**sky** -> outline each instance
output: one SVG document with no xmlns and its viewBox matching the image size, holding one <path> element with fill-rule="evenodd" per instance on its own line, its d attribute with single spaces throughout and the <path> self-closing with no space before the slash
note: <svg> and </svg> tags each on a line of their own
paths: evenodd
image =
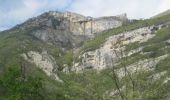
<svg viewBox="0 0 170 100">
<path fill-rule="evenodd" d="M 29 18 L 34 17 L 48 11 L 59 11 L 63 12 L 65 11 L 69 11 L 85 15 L 86 16 L 98 17 L 103 16 L 111 16 L 118 15 L 123 13 L 127 13 L 128 18 L 132 19 L 147 18 L 151 17 L 170 8 L 170 0 L 0 0 L 0 31 L 2 31 L 10 28 L 25 21 Z"/>
</svg>

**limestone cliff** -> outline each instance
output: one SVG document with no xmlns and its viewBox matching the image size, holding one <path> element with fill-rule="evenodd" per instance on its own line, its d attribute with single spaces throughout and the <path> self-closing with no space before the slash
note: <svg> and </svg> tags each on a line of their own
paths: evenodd
<svg viewBox="0 0 170 100">
<path fill-rule="evenodd" d="M 53 44 L 60 46 L 69 48 L 76 47 L 80 46 L 81 43 L 88 39 L 93 38 L 99 33 L 100 33 L 103 31 L 121 26 L 123 23 L 127 21 L 126 13 L 118 16 L 114 16 L 97 18 L 88 17 L 74 13 L 68 12 L 56 12 L 52 11 L 43 14 L 37 17 L 30 19 L 24 23 L 20 25 L 19 25 L 16 27 L 22 30 L 29 29 L 30 29 L 29 35 L 30 34 L 36 37 L 36 38 L 48 43 Z"/>
<path fill-rule="evenodd" d="M 165 23 L 165 24 L 156 25 L 148 27 L 145 27 L 134 30 L 127 32 L 121 33 L 117 35 L 110 36 L 110 37 L 106 39 L 106 41 L 102 46 L 101 44 L 100 48 L 95 50 L 86 52 L 79 56 L 80 62 L 75 62 L 73 65 L 72 70 L 78 72 L 79 72 L 85 69 L 93 69 L 100 70 L 105 69 L 109 66 L 113 66 L 113 65 L 117 64 L 118 61 L 120 57 L 130 56 L 131 55 L 142 51 L 143 47 L 138 48 L 130 51 L 128 52 L 125 51 L 125 46 L 129 44 L 136 43 L 134 42 L 142 43 L 147 41 L 155 36 L 155 31 L 162 29 L 162 26 L 167 25 L 166 27 L 170 25 L 169 23 Z M 122 52 L 123 54 L 120 53 Z"/>
</svg>

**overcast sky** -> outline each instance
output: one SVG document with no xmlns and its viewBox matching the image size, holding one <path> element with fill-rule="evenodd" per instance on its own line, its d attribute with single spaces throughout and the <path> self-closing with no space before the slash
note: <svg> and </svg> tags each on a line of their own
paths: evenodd
<svg viewBox="0 0 170 100">
<path fill-rule="evenodd" d="M 48 11 L 69 11 L 79 13 L 88 16 L 96 17 L 105 16 L 110 16 L 117 15 L 123 13 L 127 13 L 127 16 L 132 19 L 147 18 L 148 18 L 156 14 L 166 10 L 170 8 L 170 0 L 0 0 L 0 29 L 1 31 L 7 29 L 8 29 L 18 24 L 23 22 L 29 18 L 33 17 Z"/>
</svg>

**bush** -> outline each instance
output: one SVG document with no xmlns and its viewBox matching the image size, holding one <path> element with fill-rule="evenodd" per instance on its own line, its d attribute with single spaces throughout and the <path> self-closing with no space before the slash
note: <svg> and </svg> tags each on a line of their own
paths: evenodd
<svg viewBox="0 0 170 100">
<path fill-rule="evenodd" d="M 4 92 L 2 96 L 4 99 L 13 100 L 31 100 L 29 99 L 38 100 L 42 100 L 43 96 L 42 91 L 42 80 L 41 78 L 28 76 L 29 77 L 23 77 L 19 69 L 17 68 L 9 68 L 9 69 L 0 80 L 0 85 L 2 89 L 3 87 L 4 91 Z"/>
</svg>

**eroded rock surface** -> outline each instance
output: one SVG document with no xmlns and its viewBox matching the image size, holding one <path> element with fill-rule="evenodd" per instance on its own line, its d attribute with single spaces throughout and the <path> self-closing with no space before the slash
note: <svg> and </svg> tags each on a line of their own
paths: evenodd
<svg viewBox="0 0 170 100">
<path fill-rule="evenodd" d="M 30 63 L 34 63 L 36 66 L 37 67 L 41 69 L 49 76 L 55 79 L 56 80 L 61 81 L 57 75 L 57 67 L 58 67 L 56 63 L 55 62 L 55 61 L 52 56 L 51 56 L 45 51 L 44 51 L 41 53 L 34 51 L 30 51 L 26 54 L 22 54 L 22 56 L 23 56 L 25 60 L 29 61 Z"/>
<path fill-rule="evenodd" d="M 130 51 L 129 52 L 125 52 L 125 46 L 131 43 L 139 42 L 140 43 L 145 42 L 154 37 L 156 32 L 161 29 L 164 28 L 163 26 L 167 27 L 170 24 L 168 23 L 164 23 L 166 24 L 154 25 L 149 27 L 145 27 L 134 30 L 127 32 L 126 32 L 111 36 L 108 38 L 107 38 L 105 43 L 101 45 L 102 46 L 98 49 L 91 51 L 86 52 L 78 57 L 82 60 L 81 61 L 73 64 L 73 70 L 78 72 L 84 69 L 89 68 L 100 70 L 104 69 L 110 66 L 113 66 L 119 59 L 121 57 L 129 56 L 135 53 L 142 51 L 143 47 L 138 48 Z"/>
<path fill-rule="evenodd" d="M 99 18 L 95 18 L 89 17 L 74 13 L 68 12 L 57 12 L 51 11 L 34 18 L 31 19 L 22 24 L 17 26 L 18 28 L 22 30 L 28 29 L 31 31 L 27 33 L 30 34 L 38 39 L 48 43 L 58 45 L 62 47 L 69 48 L 77 47 L 81 45 L 81 43 L 88 39 L 94 38 L 95 36 L 103 31 L 121 26 L 122 24 L 128 20 L 126 14 L 124 14 L 117 16 L 103 17 Z"/>
<path fill-rule="evenodd" d="M 118 58 L 118 55 L 120 55 L 120 52 L 121 51 L 123 52 L 125 48 L 124 49 L 123 45 L 126 45 L 130 43 L 138 42 L 142 42 L 146 41 L 154 36 L 155 36 L 155 34 L 151 34 L 151 31 L 149 27 L 146 27 L 135 30 L 131 31 L 132 32 L 127 32 L 116 35 L 114 35 L 108 38 L 107 40 L 100 48 L 93 51 L 90 51 L 85 53 L 81 56 L 80 57 L 82 60 L 82 62 L 77 63 L 74 65 L 75 71 L 82 70 L 82 68 L 90 68 L 88 67 L 99 70 L 104 69 L 107 67 L 112 65 L 117 62 Z M 142 50 L 142 48 L 138 48 L 138 49 L 132 51 L 128 54 L 126 55 L 130 55 L 129 56 Z M 124 56 L 125 56 L 125 54 L 121 55 Z M 118 53 L 119 53 L 119 54 L 115 54 Z"/>
</svg>

